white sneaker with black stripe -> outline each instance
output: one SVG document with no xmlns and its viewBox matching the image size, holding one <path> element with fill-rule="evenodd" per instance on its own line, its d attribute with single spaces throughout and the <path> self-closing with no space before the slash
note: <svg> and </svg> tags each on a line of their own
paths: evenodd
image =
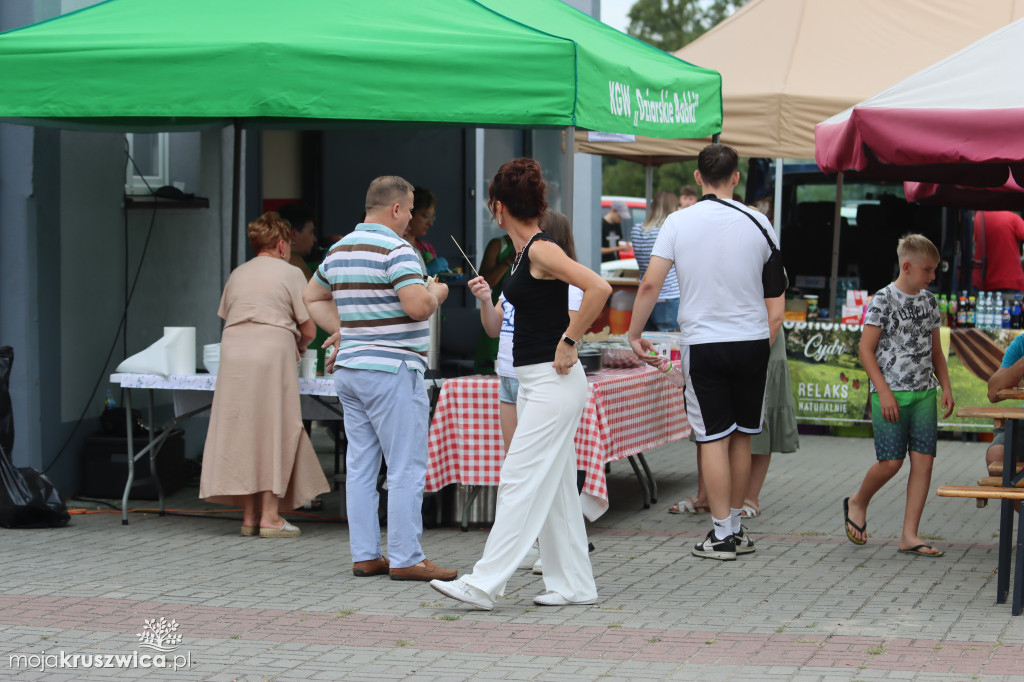
<svg viewBox="0 0 1024 682">
<path fill-rule="evenodd" d="M 754 540 L 750 537 L 745 528 L 741 526 L 740 532 L 733 535 L 732 538 L 734 542 L 735 548 L 737 554 L 747 554 L 752 553 L 756 550 Z"/>
<path fill-rule="evenodd" d="M 721 560 L 736 560 L 737 554 L 736 546 L 732 535 L 720 540 L 716 538 L 713 528 L 704 540 L 693 547 L 692 552 L 696 556 Z"/>
</svg>

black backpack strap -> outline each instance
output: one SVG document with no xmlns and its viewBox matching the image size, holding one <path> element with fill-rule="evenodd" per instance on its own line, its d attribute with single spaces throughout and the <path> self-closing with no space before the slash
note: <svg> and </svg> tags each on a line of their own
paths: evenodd
<svg viewBox="0 0 1024 682">
<path fill-rule="evenodd" d="M 768 243 L 773 255 L 778 250 L 774 242 L 767 233 L 765 229 L 757 219 L 753 215 L 733 204 L 723 200 L 712 194 L 703 196 L 701 200 L 710 200 L 735 210 L 741 213 L 750 219 L 758 228 L 762 233 Z"/>
</svg>

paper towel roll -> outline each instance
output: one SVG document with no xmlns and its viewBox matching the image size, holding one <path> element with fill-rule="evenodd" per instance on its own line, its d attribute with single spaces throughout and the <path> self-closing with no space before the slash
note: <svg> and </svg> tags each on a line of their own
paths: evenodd
<svg viewBox="0 0 1024 682">
<path fill-rule="evenodd" d="M 156 374 L 162 376 L 196 374 L 195 335 L 196 331 L 194 327 L 165 327 L 163 337 L 146 349 L 126 359 L 115 370 L 120 373 Z"/>
<path fill-rule="evenodd" d="M 168 358 L 168 370 L 170 375 L 190 375 L 196 373 L 196 327 L 164 327 L 164 334 Z"/>
</svg>

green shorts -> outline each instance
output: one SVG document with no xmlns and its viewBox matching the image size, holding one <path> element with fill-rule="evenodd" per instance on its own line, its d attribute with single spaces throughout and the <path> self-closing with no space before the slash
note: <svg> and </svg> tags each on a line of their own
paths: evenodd
<svg viewBox="0 0 1024 682">
<path fill-rule="evenodd" d="M 882 414 L 878 393 L 871 393 L 872 419 L 877 460 L 904 460 L 909 450 L 932 456 L 936 455 L 937 433 L 937 390 L 933 388 L 922 391 L 894 391 L 894 396 L 900 409 L 899 419 L 895 422 L 886 421 Z"/>
</svg>

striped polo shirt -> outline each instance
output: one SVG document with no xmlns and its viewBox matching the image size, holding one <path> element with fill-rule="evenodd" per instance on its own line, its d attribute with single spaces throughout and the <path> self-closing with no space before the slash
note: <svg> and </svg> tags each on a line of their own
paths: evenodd
<svg viewBox="0 0 1024 682">
<path fill-rule="evenodd" d="M 330 289 L 339 312 L 341 333 L 336 366 L 354 369 L 386 371 L 396 374 L 404 362 L 411 369 L 422 372 L 426 369 L 426 358 L 429 348 L 429 322 L 414 320 L 403 311 L 397 290 L 405 286 L 425 283 L 419 259 L 411 245 L 386 226 L 372 223 L 359 223 L 351 234 L 347 235 L 334 245 L 317 271 L 315 278 L 318 283 Z"/>
<path fill-rule="evenodd" d="M 631 233 L 631 240 L 641 279 L 649 266 L 653 249 L 661 227 L 655 227 L 649 230 L 645 230 L 640 226 L 633 226 Z M 676 299 L 680 298 L 679 284 L 674 264 L 667 274 L 658 298 L 659 301 Z"/>
</svg>

